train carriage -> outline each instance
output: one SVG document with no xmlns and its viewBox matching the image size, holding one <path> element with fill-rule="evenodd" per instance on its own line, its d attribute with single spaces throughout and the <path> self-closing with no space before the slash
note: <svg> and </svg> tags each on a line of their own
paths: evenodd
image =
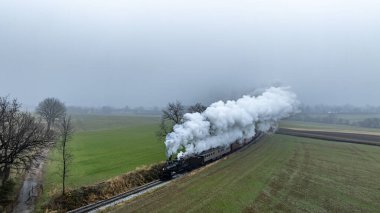
<svg viewBox="0 0 380 213">
<path fill-rule="evenodd" d="M 205 163 L 218 159 L 227 154 L 231 151 L 230 145 L 225 147 L 221 147 L 213 148 L 204 152 L 201 153 L 200 156 L 203 157 L 204 164 Z"/>
</svg>

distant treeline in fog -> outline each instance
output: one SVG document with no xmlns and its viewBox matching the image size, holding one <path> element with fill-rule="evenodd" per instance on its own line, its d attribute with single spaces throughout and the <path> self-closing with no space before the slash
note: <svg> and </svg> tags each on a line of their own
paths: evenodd
<svg viewBox="0 0 380 213">
<path fill-rule="evenodd" d="M 106 115 L 121 115 L 125 114 L 144 115 L 160 115 L 162 109 L 158 107 L 141 107 L 143 106 L 137 107 L 128 107 L 128 106 L 120 108 L 112 107 L 108 106 L 98 107 L 87 107 L 69 106 L 68 108 L 67 106 L 67 111 L 71 114 L 85 114 Z"/>
<path fill-rule="evenodd" d="M 300 105 L 300 112 L 287 120 L 310 122 L 314 122 L 332 124 L 338 124 L 356 126 L 371 128 L 380 128 L 380 106 L 368 106 L 360 107 L 349 105 L 336 106 L 322 105 L 317 105 L 313 106 L 307 105 Z M 70 106 L 66 108 L 69 114 L 84 114 L 107 115 L 162 115 L 162 108 L 156 107 L 128 107 L 128 106 L 120 108 L 107 106 L 99 107 L 86 107 Z M 355 114 L 365 114 L 362 119 L 353 120 L 353 119 L 346 118 L 345 113 L 346 115 Z"/>
</svg>

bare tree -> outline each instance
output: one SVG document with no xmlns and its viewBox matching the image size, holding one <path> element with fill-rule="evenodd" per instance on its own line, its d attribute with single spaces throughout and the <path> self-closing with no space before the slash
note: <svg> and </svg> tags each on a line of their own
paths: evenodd
<svg viewBox="0 0 380 213">
<path fill-rule="evenodd" d="M 47 123 L 47 132 L 49 132 L 51 128 L 52 124 L 53 126 L 56 120 L 61 118 L 65 115 L 66 111 L 66 107 L 65 106 L 62 102 L 55 98 L 47 98 L 40 102 L 36 110 L 37 114 L 39 114 Z"/>
<path fill-rule="evenodd" d="M 21 103 L 20 105 L 15 98 L 13 101 L 9 101 L 7 97 L 0 97 L 0 175 L 2 186 L 9 178 L 11 168 L 17 171 L 21 169 L 27 169 L 34 162 L 36 158 L 41 157 L 41 150 L 51 144 L 46 139 L 46 131 L 43 124 L 35 119 L 30 113 L 20 112 Z"/>
<path fill-rule="evenodd" d="M 168 105 L 162 112 L 161 123 L 160 121 L 159 129 L 156 134 L 159 141 L 166 137 L 167 134 L 173 130 L 173 125 L 182 123 L 183 118 L 185 111 L 185 107 L 178 101 L 174 102 L 176 103 L 169 103 Z"/>
<path fill-rule="evenodd" d="M 175 102 L 177 103 L 169 103 L 167 107 L 163 111 L 162 110 L 163 114 L 162 118 L 165 120 L 171 121 L 175 124 L 177 124 L 181 123 L 185 112 L 185 107 L 178 101 Z"/>
<path fill-rule="evenodd" d="M 200 103 L 196 103 L 196 104 L 189 107 L 188 110 L 189 113 L 197 113 L 195 112 L 201 113 L 203 112 L 208 108 Z"/>
<path fill-rule="evenodd" d="M 68 146 L 68 143 L 71 139 L 74 132 L 74 130 L 71 121 L 71 117 L 69 116 L 64 116 L 61 121 L 59 131 L 60 129 L 60 133 L 61 141 L 58 145 L 59 145 L 59 149 L 62 155 L 62 173 L 60 174 L 62 179 L 62 192 L 63 196 L 65 194 L 66 180 L 68 176 L 69 172 L 69 167 L 72 161 L 72 155 Z"/>
</svg>

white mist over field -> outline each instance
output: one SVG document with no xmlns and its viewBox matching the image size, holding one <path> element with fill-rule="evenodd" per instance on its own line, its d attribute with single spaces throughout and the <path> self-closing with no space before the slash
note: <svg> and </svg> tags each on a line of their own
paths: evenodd
<svg viewBox="0 0 380 213">
<path fill-rule="evenodd" d="M 273 87 L 266 89 L 260 96 L 251 96 L 247 95 L 235 101 L 226 101 L 228 102 L 219 101 L 212 104 L 202 113 L 188 113 L 184 115 L 184 123 L 174 126 L 174 131 L 167 135 L 165 143 L 167 150 L 167 156 L 177 153 L 180 149 L 184 147 L 186 151 L 178 153 L 178 157 L 182 157 L 191 154 L 195 154 L 212 148 L 231 144 L 237 140 L 241 140 L 252 137 L 256 134 L 257 130 L 265 132 L 276 126 L 278 120 L 289 116 L 297 111 L 298 103 L 297 96 L 287 88 L 283 87 Z"/>
</svg>

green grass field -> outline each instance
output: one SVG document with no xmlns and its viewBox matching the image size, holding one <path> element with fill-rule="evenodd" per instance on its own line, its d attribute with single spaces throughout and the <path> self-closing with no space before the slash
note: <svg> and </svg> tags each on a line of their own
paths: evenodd
<svg viewBox="0 0 380 213">
<path fill-rule="evenodd" d="M 338 118 L 342 118 L 345 119 L 352 121 L 361 121 L 368 118 L 380 118 L 380 114 L 368 114 L 362 113 L 364 114 L 338 114 Z"/>
<path fill-rule="evenodd" d="M 284 120 L 279 122 L 279 127 L 286 128 L 293 128 L 297 129 L 314 130 L 330 131 L 351 132 L 362 133 L 373 134 L 380 134 L 380 129 L 372 128 L 365 128 L 353 126 L 345 125 L 326 124 L 322 123 L 308 122 L 296 121 Z"/>
<path fill-rule="evenodd" d="M 155 116 L 146 116 L 142 115 L 140 116 L 136 116 L 108 115 L 73 115 L 72 117 L 74 125 L 76 132 L 96 131 L 101 130 L 106 130 L 131 127 L 146 125 L 158 125 L 159 117 Z"/>
<path fill-rule="evenodd" d="M 353 122 L 361 121 L 368 118 L 380 118 L 380 114 L 372 113 L 335 113 L 337 114 L 333 114 L 338 118 L 345 119 L 350 121 Z M 324 113 L 309 113 L 308 115 L 312 117 L 325 117 L 329 115 L 330 114 Z"/>
<path fill-rule="evenodd" d="M 352 212 L 356 211 L 365 212 L 377 212 L 380 208 L 380 178 L 380 148 L 372 146 L 324 141 L 289 136 L 273 135 L 243 151 L 235 153 L 223 160 L 177 180 L 155 191 L 132 200 L 127 206 L 119 207 L 115 212 L 212 212 L 259 212 L 276 211 L 299 212 Z"/>
<path fill-rule="evenodd" d="M 146 116 L 142 117 L 130 116 L 87 116 L 73 116 L 73 121 L 76 131 L 72 141 L 69 142 L 71 151 L 73 156 L 73 162 L 70 168 L 68 182 L 68 187 L 78 187 L 102 181 L 135 169 L 144 165 L 149 165 L 160 161 L 165 160 L 165 147 L 163 143 L 156 140 L 155 133 L 157 129 L 159 118 Z M 58 191 L 60 186 L 60 177 L 58 173 L 61 167 L 59 162 L 60 156 L 57 150 L 50 153 L 50 154 L 45 176 L 45 196 Z"/>
</svg>

